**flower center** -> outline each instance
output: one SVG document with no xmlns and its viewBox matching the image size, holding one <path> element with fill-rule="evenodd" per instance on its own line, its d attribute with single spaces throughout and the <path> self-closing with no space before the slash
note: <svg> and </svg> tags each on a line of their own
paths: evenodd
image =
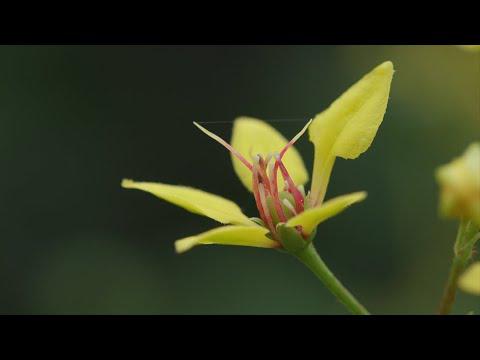
<svg viewBox="0 0 480 360">
<path fill-rule="evenodd" d="M 303 186 L 297 187 L 284 164 L 283 165 L 282 159 L 286 152 L 304 133 L 312 121 L 311 119 L 299 133 L 282 148 L 279 153 L 269 154 L 264 158 L 259 154 L 253 159 L 253 164 L 243 157 L 240 153 L 224 140 L 195 122 L 194 123 L 201 131 L 221 144 L 226 148 L 252 172 L 252 188 L 257 208 L 260 216 L 266 227 L 268 227 L 273 237 L 277 239 L 276 225 L 281 222 L 285 222 L 290 218 L 304 211 L 306 197 Z M 278 188 L 279 170 L 283 179 L 283 186 L 280 192 Z M 302 230 L 302 226 L 297 226 L 296 228 L 302 236 L 306 237 Z"/>
<path fill-rule="evenodd" d="M 276 237 L 276 225 L 281 222 L 285 222 L 290 218 L 304 211 L 305 201 L 305 195 L 302 187 L 297 187 L 288 172 L 281 159 L 279 154 L 267 155 L 264 159 L 260 154 L 255 157 L 252 169 L 252 187 L 256 205 L 260 216 L 262 220 L 271 232 L 272 236 Z M 278 170 L 280 171 L 283 182 L 282 192 L 278 188 Z"/>
</svg>

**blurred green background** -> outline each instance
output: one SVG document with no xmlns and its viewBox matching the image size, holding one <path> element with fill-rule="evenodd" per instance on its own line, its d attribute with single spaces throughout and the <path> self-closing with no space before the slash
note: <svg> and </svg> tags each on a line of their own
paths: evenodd
<svg viewBox="0 0 480 360">
<path fill-rule="evenodd" d="M 236 200 L 247 215 L 256 216 L 254 201 L 234 175 L 228 153 L 192 125 L 192 121 L 230 121 L 242 114 L 268 120 L 295 119 L 299 122 L 272 123 L 287 137 L 294 136 L 309 118 L 326 108 L 335 98 L 379 63 L 391 59 L 396 69 L 387 113 L 372 147 L 356 161 L 337 160 L 326 198 L 359 190 L 368 190 L 368 200 L 321 225 L 316 241 L 318 249 L 333 271 L 374 314 L 434 314 L 446 281 L 457 223 L 439 219 L 437 215 L 437 186 L 432 175 L 435 168 L 463 152 L 469 143 L 480 138 L 480 55 L 452 46 L 1 46 L 0 51 L 0 162 L 3 173 L 0 182 L 0 314 L 346 314 L 344 309 L 310 272 L 294 259 L 275 251 L 241 247 L 201 246 L 183 255 L 174 254 L 173 241 L 217 226 L 212 220 L 192 214 L 143 192 L 122 189 L 119 182 L 124 178 L 190 185 Z M 460 293 L 454 313 L 480 312 L 480 298 Z M 313 162 L 312 146 L 306 135 L 297 143 L 309 170 Z M 208 128 L 229 140 L 231 124 L 208 124 Z"/>
</svg>

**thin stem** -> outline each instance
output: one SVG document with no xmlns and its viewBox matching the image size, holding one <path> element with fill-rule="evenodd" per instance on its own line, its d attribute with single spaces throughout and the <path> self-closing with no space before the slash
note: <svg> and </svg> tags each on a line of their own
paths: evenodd
<svg viewBox="0 0 480 360">
<path fill-rule="evenodd" d="M 462 220 L 460 223 L 454 248 L 454 258 L 453 258 L 448 279 L 445 288 L 438 312 L 439 315 L 448 315 L 452 309 L 455 301 L 458 284 L 458 280 L 460 276 L 465 270 L 472 255 L 473 249 L 478 237 L 475 233 L 477 230 L 468 220 Z"/>
<path fill-rule="evenodd" d="M 456 298 L 456 293 L 458 281 L 460 275 L 465 269 L 465 264 L 456 257 L 454 257 L 451 267 L 449 275 L 440 306 L 438 311 L 439 315 L 446 315 L 450 313 Z"/>
<path fill-rule="evenodd" d="M 362 304 L 360 304 L 356 298 L 346 289 L 329 269 L 317 252 L 314 246 L 310 243 L 306 248 L 294 254 L 297 258 L 307 266 L 323 283 L 333 294 L 352 314 L 359 315 L 369 315 L 369 313 Z"/>
</svg>

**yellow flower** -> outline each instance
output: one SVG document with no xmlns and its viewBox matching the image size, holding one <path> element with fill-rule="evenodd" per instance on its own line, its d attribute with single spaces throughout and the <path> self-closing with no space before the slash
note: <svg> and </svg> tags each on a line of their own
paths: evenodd
<svg viewBox="0 0 480 360">
<path fill-rule="evenodd" d="M 230 151 L 234 170 L 242 183 L 253 195 L 261 219 L 247 217 L 235 203 L 222 197 L 189 187 L 128 180 L 122 180 L 122 187 L 145 191 L 194 213 L 206 216 L 226 225 L 200 234 L 175 241 L 176 252 L 182 253 L 199 244 L 217 244 L 250 246 L 266 248 L 285 248 L 285 234 L 293 233 L 306 244 L 311 240 L 317 226 L 322 222 L 346 209 L 350 205 L 366 198 L 366 192 L 357 192 L 337 197 L 323 202 L 331 171 L 336 157 L 354 159 L 367 150 L 374 138 L 386 110 L 393 71 L 392 62 L 385 62 L 375 68 L 338 98 L 330 107 L 308 122 L 305 126 L 291 141 L 287 141 L 280 133 L 264 121 L 247 117 L 240 117 L 234 121 L 232 137 L 230 144 L 198 124 L 193 123 L 203 132 L 220 143 Z M 293 145 L 307 129 L 315 148 L 315 157 L 311 191 L 306 194 L 303 187 L 309 177 L 301 156 Z"/>
<path fill-rule="evenodd" d="M 457 45 L 460 47 L 465 50 L 472 52 L 480 52 L 480 45 Z"/>
<path fill-rule="evenodd" d="M 480 143 L 477 142 L 470 145 L 461 157 L 455 159 L 449 163 L 438 168 L 436 172 L 436 178 L 440 186 L 440 202 L 439 206 L 441 215 L 447 217 L 468 219 L 473 221 L 476 225 L 480 227 Z"/>
<path fill-rule="evenodd" d="M 464 291 L 476 295 L 480 295 L 480 261 L 473 264 L 460 276 L 458 286 Z"/>
</svg>

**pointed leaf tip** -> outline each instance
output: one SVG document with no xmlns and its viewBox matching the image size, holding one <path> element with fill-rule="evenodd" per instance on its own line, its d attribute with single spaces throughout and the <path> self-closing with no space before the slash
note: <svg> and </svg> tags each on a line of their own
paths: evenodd
<svg viewBox="0 0 480 360">
<path fill-rule="evenodd" d="M 366 75 L 343 94 L 325 111 L 317 116 L 310 128 L 310 136 L 315 145 L 320 141 L 325 141 L 325 136 L 330 136 L 331 150 L 332 156 L 337 156 L 347 159 L 355 159 L 369 148 L 383 119 L 388 103 L 391 82 L 393 75 L 393 62 L 387 61 L 378 66 Z"/>
<path fill-rule="evenodd" d="M 196 236 L 192 236 L 179 240 L 175 241 L 174 245 L 176 254 L 180 254 L 183 253 L 189 250 L 193 247 L 198 244 L 198 241 Z"/>
<path fill-rule="evenodd" d="M 378 65 L 376 69 L 374 69 L 375 72 L 375 70 L 379 71 L 383 71 L 387 73 L 393 73 L 394 71 L 394 67 L 392 61 L 386 61 L 379 65 Z"/>
<path fill-rule="evenodd" d="M 121 187 L 124 188 L 132 188 L 134 183 L 134 181 L 130 179 L 122 179 L 121 183 Z"/>
<path fill-rule="evenodd" d="M 392 61 L 386 61 L 373 69 L 353 85 L 331 104 L 327 109 L 316 116 L 309 128 L 309 136 L 315 147 L 315 153 L 314 168 L 312 176 L 312 194 L 315 204 L 322 202 L 325 195 L 331 173 L 336 157 L 341 157 L 345 159 L 355 159 L 370 147 L 383 120 L 389 98 L 390 88 L 394 70 Z"/>
</svg>

